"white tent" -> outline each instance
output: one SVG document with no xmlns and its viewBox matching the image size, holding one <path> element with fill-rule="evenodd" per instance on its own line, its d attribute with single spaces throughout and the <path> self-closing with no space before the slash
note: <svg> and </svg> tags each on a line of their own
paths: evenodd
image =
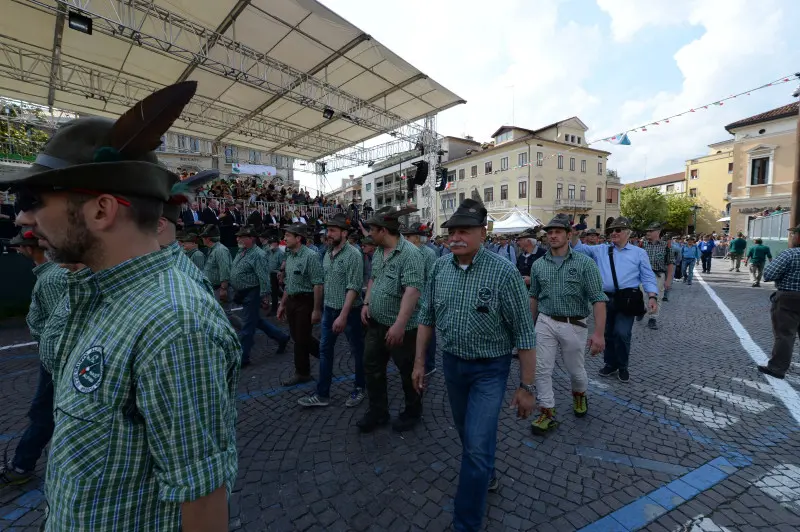
<svg viewBox="0 0 800 532">
<path fill-rule="evenodd" d="M 542 225 L 542 222 L 525 211 L 515 210 L 505 216 L 502 220 L 494 222 L 492 230 L 493 233 L 519 233 L 529 228 Z"/>
</svg>

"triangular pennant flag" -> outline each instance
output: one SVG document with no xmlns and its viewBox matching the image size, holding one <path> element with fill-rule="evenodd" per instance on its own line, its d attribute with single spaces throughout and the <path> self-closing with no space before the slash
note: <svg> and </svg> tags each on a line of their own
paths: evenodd
<svg viewBox="0 0 800 532">
<path fill-rule="evenodd" d="M 655 122 L 651 125 L 659 125 L 659 122 Z"/>
<path fill-rule="evenodd" d="M 696 111 L 694 109 L 690 109 L 690 112 L 694 113 Z"/>
<path fill-rule="evenodd" d="M 670 123 L 670 121 L 668 118 L 666 121 L 665 119 L 665 123 Z"/>
</svg>

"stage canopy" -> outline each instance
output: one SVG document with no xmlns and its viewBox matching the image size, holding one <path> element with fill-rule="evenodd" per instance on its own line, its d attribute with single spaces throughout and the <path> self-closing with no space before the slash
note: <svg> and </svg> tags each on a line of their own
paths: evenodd
<svg viewBox="0 0 800 532">
<path fill-rule="evenodd" d="M 0 0 L 0 95 L 86 114 L 116 116 L 153 90 L 178 81 L 195 80 L 199 82 L 198 94 L 174 126 L 176 132 L 237 146 L 315 160 L 393 130 L 395 138 L 411 138 L 422 130 L 414 127 L 414 121 L 463 102 L 461 98 L 413 67 L 379 42 L 315 0 Z"/>
<path fill-rule="evenodd" d="M 503 219 L 493 222 L 492 233 L 503 233 L 507 234 L 514 233 L 520 233 L 529 228 L 544 225 L 541 221 L 524 211 L 519 210 L 515 210 L 507 214 Z"/>
</svg>

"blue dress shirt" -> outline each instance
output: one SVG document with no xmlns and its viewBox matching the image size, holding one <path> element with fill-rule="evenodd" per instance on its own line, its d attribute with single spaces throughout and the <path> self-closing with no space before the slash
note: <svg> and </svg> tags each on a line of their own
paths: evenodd
<svg viewBox="0 0 800 532">
<path fill-rule="evenodd" d="M 658 293 L 658 288 L 656 278 L 651 267 L 647 252 L 643 249 L 632 245 L 628 243 L 623 249 L 614 246 L 613 254 L 619 289 L 636 288 L 642 285 L 647 293 Z M 596 262 L 600 270 L 603 283 L 603 290 L 610 293 L 615 291 L 608 253 L 608 245 L 600 245 L 590 246 L 579 242 L 573 249 L 590 257 Z"/>
</svg>

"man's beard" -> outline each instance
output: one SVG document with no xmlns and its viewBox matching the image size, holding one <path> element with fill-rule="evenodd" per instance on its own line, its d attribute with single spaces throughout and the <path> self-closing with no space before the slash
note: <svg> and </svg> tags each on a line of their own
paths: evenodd
<svg viewBox="0 0 800 532">
<path fill-rule="evenodd" d="M 328 241 L 329 240 L 331 244 L 334 248 L 339 246 L 340 245 L 342 241 L 341 237 L 337 239 L 336 239 L 329 237 Z"/>
<path fill-rule="evenodd" d="M 70 264 L 79 263 L 92 263 L 91 257 L 98 247 L 99 240 L 90 233 L 80 210 L 81 206 L 70 203 L 67 209 L 67 220 L 66 231 L 59 247 L 48 239 L 51 246 L 49 253 L 53 262 Z"/>
</svg>

